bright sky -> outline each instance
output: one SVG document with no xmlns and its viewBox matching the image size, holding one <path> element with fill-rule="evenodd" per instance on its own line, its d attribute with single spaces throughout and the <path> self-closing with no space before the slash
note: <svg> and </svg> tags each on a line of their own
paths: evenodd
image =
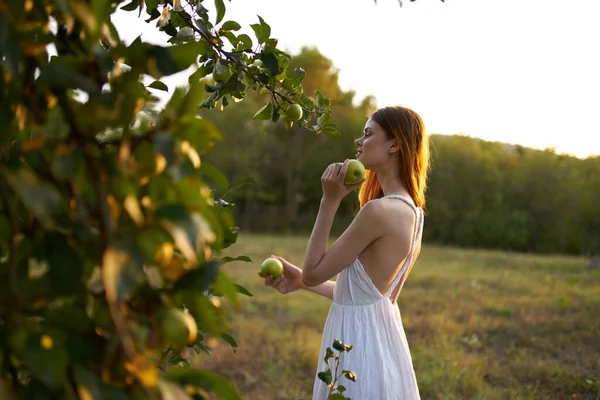
<svg viewBox="0 0 600 400">
<path fill-rule="evenodd" d="M 339 83 L 343 90 L 356 90 L 358 101 L 368 95 L 375 95 L 379 106 L 399 104 L 412 108 L 422 116 L 430 133 L 463 134 L 488 140 L 518 144 L 541 149 L 548 148 L 582 157 L 600 154 L 600 0 L 505 0 L 501 1 L 479 0 L 431 0 L 405 1 L 401 9 L 396 0 L 379 0 L 376 6 L 372 0 L 232 0 L 225 2 L 227 9 L 224 20 L 237 20 L 254 39 L 249 24 L 258 22 L 258 14 L 272 27 L 272 37 L 278 38 L 281 49 L 295 55 L 303 45 L 315 46 L 339 68 Z M 137 17 L 137 12 L 118 12 L 112 19 L 124 40 L 129 42 L 141 33 L 144 40 L 166 44 L 166 36 Z M 170 86 L 187 84 L 185 73 L 163 80 Z M 213 0 L 206 0 L 204 5 L 212 11 Z"/>
</svg>

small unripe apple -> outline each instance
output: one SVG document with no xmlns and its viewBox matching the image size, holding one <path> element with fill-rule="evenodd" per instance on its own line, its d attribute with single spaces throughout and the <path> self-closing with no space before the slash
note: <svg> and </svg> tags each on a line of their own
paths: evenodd
<svg viewBox="0 0 600 400">
<path fill-rule="evenodd" d="M 287 117 L 292 120 L 294 121 L 298 121 L 302 118 L 303 112 L 303 111 L 300 105 L 296 104 L 291 104 L 293 105 L 290 105 L 286 112 Z"/>
<path fill-rule="evenodd" d="M 229 67 L 229 66 L 221 64 L 222 63 L 218 62 L 215 65 L 213 72 L 213 79 L 217 82 L 222 83 L 227 81 L 231 75 L 231 71 Z"/>
<path fill-rule="evenodd" d="M 196 323 L 193 317 L 176 308 L 171 308 L 165 311 L 164 311 L 160 319 L 161 336 L 165 344 L 174 346 L 176 348 L 183 348 L 185 345 L 194 343 L 196 339 L 198 331 Z"/>
<path fill-rule="evenodd" d="M 345 176 L 344 183 L 350 185 L 359 183 L 364 177 L 365 173 L 365 168 L 363 164 L 359 161 L 355 159 L 349 161 L 347 172 Z"/>
<path fill-rule="evenodd" d="M 264 276 L 271 275 L 274 279 L 282 275 L 284 270 L 283 265 L 278 259 L 270 257 L 264 260 L 261 266 L 261 274 Z"/>
<path fill-rule="evenodd" d="M 293 82 L 291 78 L 287 78 L 282 81 L 282 87 L 287 90 L 292 90 L 293 88 Z"/>
</svg>

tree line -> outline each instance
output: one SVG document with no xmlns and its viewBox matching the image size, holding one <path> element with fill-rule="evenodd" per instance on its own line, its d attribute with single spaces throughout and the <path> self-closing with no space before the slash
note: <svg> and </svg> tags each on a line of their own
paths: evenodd
<svg viewBox="0 0 600 400">
<path fill-rule="evenodd" d="M 491 142 L 465 136 L 432 134 L 430 138 L 432 163 L 427 194 L 427 213 L 424 240 L 429 243 L 480 248 L 547 253 L 596 254 L 600 252 L 600 157 L 577 158 L 547 150 L 540 150 L 497 142 Z M 251 232 L 272 232 L 305 233 L 310 231 L 318 208 L 321 191 L 320 176 L 328 163 L 354 157 L 355 149 L 354 140 L 360 135 L 368 114 L 377 107 L 372 96 L 355 102 L 355 93 L 341 90 L 338 83 L 338 73 L 331 62 L 315 48 L 304 48 L 293 60 L 293 64 L 307 70 L 303 85 L 308 95 L 318 88 L 331 99 L 333 117 L 341 136 L 312 135 L 300 128 L 287 129 L 284 124 L 250 120 L 258 105 L 265 102 L 265 96 L 255 95 L 221 112 L 202 114 L 223 134 L 223 140 L 202 160 L 219 168 L 231 182 L 240 182 L 247 178 L 255 180 L 257 185 L 246 185 L 227 194 L 228 201 L 236 204 L 234 211 L 240 229 Z M 333 230 L 337 235 L 346 227 L 358 209 L 356 196 L 347 196 L 337 216 Z"/>
</svg>

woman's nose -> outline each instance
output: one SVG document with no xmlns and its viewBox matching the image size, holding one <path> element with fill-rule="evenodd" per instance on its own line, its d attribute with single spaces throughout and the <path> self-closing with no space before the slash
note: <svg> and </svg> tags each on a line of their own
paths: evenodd
<svg viewBox="0 0 600 400">
<path fill-rule="evenodd" d="M 357 139 L 353 142 L 358 146 L 362 145 L 362 143 L 360 139 L 360 138 Z"/>
</svg>

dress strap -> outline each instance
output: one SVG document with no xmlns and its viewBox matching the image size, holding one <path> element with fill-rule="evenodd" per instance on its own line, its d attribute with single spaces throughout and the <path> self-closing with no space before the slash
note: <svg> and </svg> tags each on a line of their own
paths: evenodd
<svg viewBox="0 0 600 400">
<path fill-rule="evenodd" d="M 406 272 L 406 268 L 411 265 L 416 247 L 423 228 L 423 213 L 421 209 L 416 207 L 410 199 L 400 195 L 389 195 L 383 197 L 388 197 L 400 199 L 409 205 L 413 210 L 415 214 L 415 220 L 410 251 L 404 263 L 386 293 L 386 297 L 390 297 L 392 293 L 394 293 L 396 288 L 403 284 L 402 278 Z M 392 303 L 396 301 L 396 299 L 392 299 Z M 394 297 L 397 297 L 398 291 Z"/>
</svg>

